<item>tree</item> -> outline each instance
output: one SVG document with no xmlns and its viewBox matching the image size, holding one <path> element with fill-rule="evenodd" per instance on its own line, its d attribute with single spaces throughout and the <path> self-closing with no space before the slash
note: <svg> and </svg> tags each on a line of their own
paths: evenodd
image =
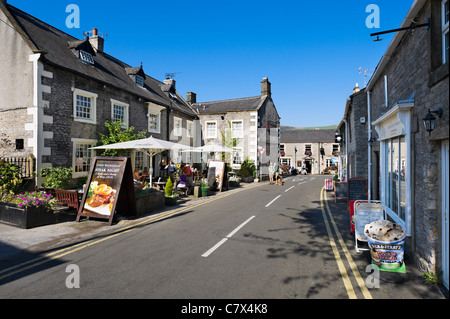
<svg viewBox="0 0 450 319">
<path fill-rule="evenodd" d="M 124 142 L 146 138 L 146 130 L 135 133 L 135 128 L 130 126 L 127 130 L 122 128 L 123 123 L 119 121 L 107 121 L 105 124 L 108 134 L 100 134 L 101 138 L 98 146 L 106 145 Z M 116 150 L 105 150 L 101 156 L 116 156 L 120 155 L 124 151 Z"/>
</svg>

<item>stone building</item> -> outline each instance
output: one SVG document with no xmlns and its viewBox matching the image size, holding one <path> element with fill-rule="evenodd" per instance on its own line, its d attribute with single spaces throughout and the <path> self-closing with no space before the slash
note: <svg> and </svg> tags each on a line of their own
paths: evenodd
<svg viewBox="0 0 450 319">
<path fill-rule="evenodd" d="M 12 6 L 4 0 L 0 1 L 0 50 L 2 54 L 0 61 L 0 119 L 1 157 L 10 156 L 26 156 L 32 153 L 36 159 L 36 171 L 48 166 L 62 166 L 74 168 L 73 178 L 86 176 L 89 172 L 91 159 L 96 155 L 89 149 L 98 143 L 101 133 L 105 133 L 104 123 L 108 120 L 124 122 L 124 128 L 135 127 L 136 132 L 145 130 L 148 136 L 182 143 L 186 145 L 196 146 L 194 122 L 198 119 L 195 113 L 186 102 L 176 91 L 175 82 L 169 79 L 161 82 L 147 75 L 142 65 L 133 67 L 108 54 L 106 41 L 95 28 L 86 38 L 79 40 Z M 145 156 L 139 152 L 131 154 L 135 166 L 140 167 L 149 165 Z M 154 159 L 156 172 L 159 158 Z"/>
<path fill-rule="evenodd" d="M 347 99 L 343 118 L 341 122 L 338 126 L 338 132 L 343 138 L 341 145 L 340 160 L 340 167 L 344 168 L 339 173 L 341 180 L 345 180 L 348 178 L 368 178 L 368 152 L 360 151 L 368 148 L 368 126 L 369 126 L 367 114 L 367 98 L 365 88 L 360 89 L 357 83 L 352 95 Z"/>
<path fill-rule="evenodd" d="M 282 130 L 280 134 L 280 145 L 281 163 L 300 170 L 304 166 L 309 174 L 320 174 L 324 172 L 325 168 L 330 167 L 336 163 L 340 152 L 340 147 L 338 143 L 335 143 L 335 130 L 319 130 L 305 130 L 298 129 L 294 130 Z"/>
<path fill-rule="evenodd" d="M 239 169 L 242 162 L 247 158 L 253 162 L 263 175 L 267 174 L 268 167 L 270 162 L 279 162 L 279 137 L 280 117 L 272 100 L 271 85 L 268 78 L 264 78 L 261 83 L 261 95 L 253 97 L 207 102 L 197 102 L 195 93 L 188 93 L 187 101 L 191 103 L 192 108 L 198 113 L 202 129 L 202 140 L 205 146 L 211 144 L 222 145 L 225 141 L 223 140 L 222 133 L 226 136 L 229 131 L 231 138 L 237 139 L 238 144 L 233 147 L 234 151 L 231 164 L 233 169 Z M 262 156 L 260 151 L 263 151 Z"/>
<path fill-rule="evenodd" d="M 442 275 L 443 284 L 448 290 L 449 260 L 449 219 L 448 214 L 449 188 L 449 36 L 448 0 L 416 0 L 413 4 L 399 28 L 412 27 L 429 22 L 429 26 L 397 31 L 380 61 L 363 94 L 367 100 L 367 144 L 355 152 L 359 154 L 368 153 L 367 173 L 371 199 L 380 199 L 389 218 L 403 226 L 407 233 L 406 251 L 419 269 Z M 427 130 L 424 124 L 424 119 L 431 116 L 434 120 L 434 130 Z M 357 126 L 357 118 L 349 123 Z M 357 133 L 354 128 L 349 128 L 348 131 Z"/>
</svg>

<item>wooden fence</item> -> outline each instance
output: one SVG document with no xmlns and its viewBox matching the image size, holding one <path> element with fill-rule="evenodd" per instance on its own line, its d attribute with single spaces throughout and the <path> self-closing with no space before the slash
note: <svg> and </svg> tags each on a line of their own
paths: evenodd
<svg viewBox="0 0 450 319">
<path fill-rule="evenodd" d="M 36 161 L 35 157 L 31 154 L 26 157 L 6 157 L 0 158 L 0 161 L 4 161 L 8 163 L 16 165 L 20 167 L 21 177 L 24 178 L 32 178 L 34 173 L 36 169 Z"/>
</svg>

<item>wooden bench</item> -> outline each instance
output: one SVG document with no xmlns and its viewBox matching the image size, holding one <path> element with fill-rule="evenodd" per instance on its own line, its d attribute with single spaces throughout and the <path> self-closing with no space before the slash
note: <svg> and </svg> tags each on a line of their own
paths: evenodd
<svg viewBox="0 0 450 319">
<path fill-rule="evenodd" d="M 80 200 L 79 201 L 78 191 L 74 190 L 65 190 L 55 189 L 55 191 L 56 197 L 58 201 L 58 205 L 63 206 L 71 207 L 72 208 L 76 208 L 77 212 L 79 210 Z"/>
</svg>

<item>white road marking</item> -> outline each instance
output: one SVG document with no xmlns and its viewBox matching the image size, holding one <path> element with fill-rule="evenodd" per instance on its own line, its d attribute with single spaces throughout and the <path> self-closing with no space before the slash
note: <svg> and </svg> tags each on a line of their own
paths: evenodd
<svg viewBox="0 0 450 319">
<path fill-rule="evenodd" d="M 284 192 L 287 192 L 296 186 L 293 186 L 291 187 Z"/>
<path fill-rule="evenodd" d="M 256 217 L 254 215 L 247 220 L 235 229 L 229 234 L 214 246 L 202 255 L 202 257 L 206 258 L 207 257 L 210 255 L 221 246 L 230 238 L 235 234 L 242 228 L 252 220 L 252 219 Z"/>
<path fill-rule="evenodd" d="M 280 195 L 277 197 L 264 207 L 268 208 L 266 207 L 268 207 L 278 199 L 282 196 Z"/>
</svg>

